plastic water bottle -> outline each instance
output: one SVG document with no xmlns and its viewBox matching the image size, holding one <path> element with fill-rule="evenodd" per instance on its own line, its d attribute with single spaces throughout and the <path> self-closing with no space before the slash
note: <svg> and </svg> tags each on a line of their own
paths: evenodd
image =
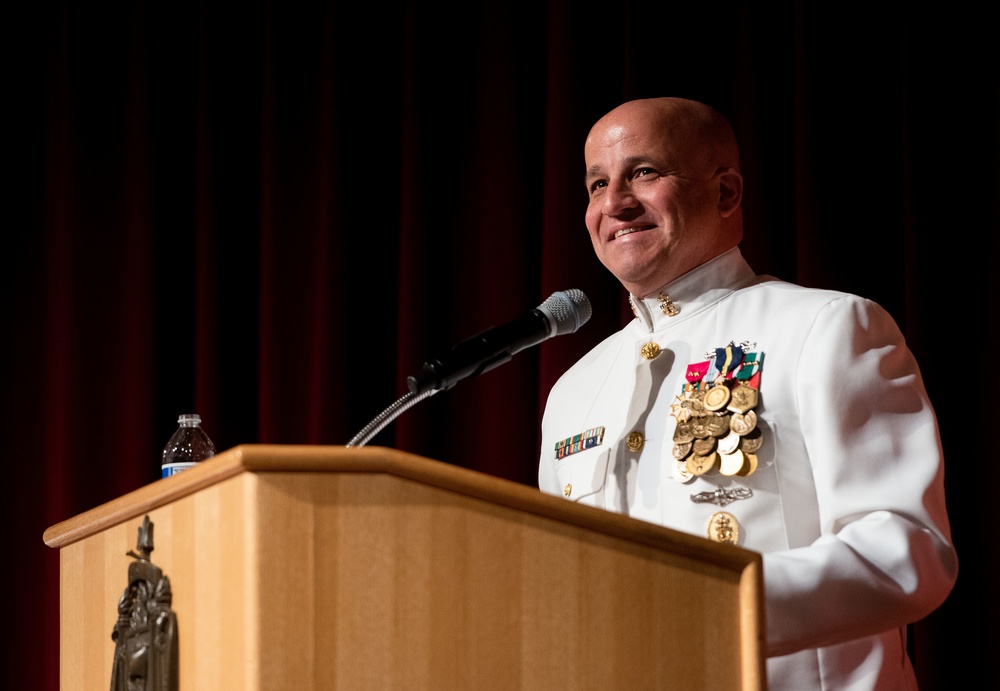
<svg viewBox="0 0 1000 691">
<path fill-rule="evenodd" d="M 198 462 L 210 458 L 215 455 L 215 446 L 202 427 L 200 415 L 196 414 L 181 414 L 178 419 L 179 426 L 163 449 L 161 477 L 166 478 L 193 466 Z"/>
</svg>

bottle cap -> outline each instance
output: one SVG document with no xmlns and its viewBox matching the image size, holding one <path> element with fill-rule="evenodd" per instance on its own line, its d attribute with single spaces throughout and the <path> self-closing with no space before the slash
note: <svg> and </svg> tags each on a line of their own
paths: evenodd
<svg viewBox="0 0 1000 691">
<path fill-rule="evenodd" d="M 178 418 L 178 423 L 182 425 L 191 426 L 200 424 L 201 419 L 199 414 L 181 414 Z"/>
</svg>

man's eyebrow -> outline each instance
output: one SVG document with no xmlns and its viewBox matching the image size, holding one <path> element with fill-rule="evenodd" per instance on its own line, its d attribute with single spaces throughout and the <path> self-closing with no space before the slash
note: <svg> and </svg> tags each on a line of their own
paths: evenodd
<svg viewBox="0 0 1000 691">
<path fill-rule="evenodd" d="M 641 165 L 655 165 L 654 159 L 648 155 L 638 155 L 627 157 L 623 162 L 625 167 L 632 168 Z"/>
<path fill-rule="evenodd" d="M 623 159 L 622 164 L 622 168 L 629 169 L 644 165 L 656 166 L 655 162 L 649 155 L 635 155 Z M 589 182 L 593 179 L 604 175 L 603 167 L 595 164 L 587 169 L 585 176 L 585 182 Z"/>
</svg>

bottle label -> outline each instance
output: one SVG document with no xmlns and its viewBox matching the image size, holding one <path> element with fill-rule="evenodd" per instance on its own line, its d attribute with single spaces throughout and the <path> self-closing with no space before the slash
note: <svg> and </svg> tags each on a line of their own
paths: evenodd
<svg viewBox="0 0 1000 691">
<path fill-rule="evenodd" d="M 161 471 L 161 478 L 165 478 L 176 474 L 182 471 L 195 466 L 196 462 L 177 462 L 173 463 L 163 464 Z"/>
</svg>

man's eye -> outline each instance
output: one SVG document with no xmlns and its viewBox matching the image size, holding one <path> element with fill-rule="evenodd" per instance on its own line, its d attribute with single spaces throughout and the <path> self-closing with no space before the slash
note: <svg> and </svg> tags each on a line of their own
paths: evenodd
<svg viewBox="0 0 1000 691">
<path fill-rule="evenodd" d="M 607 182 L 604 180 L 596 180 L 590 184 L 589 189 L 592 192 L 598 189 L 603 188 L 607 186 Z"/>
<path fill-rule="evenodd" d="M 635 177 L 643 177 L 648 175 L 655 174 L 656 171 L 654 169 L 647 167 L 636 169 L 635 173 Z"/>
</svg>

